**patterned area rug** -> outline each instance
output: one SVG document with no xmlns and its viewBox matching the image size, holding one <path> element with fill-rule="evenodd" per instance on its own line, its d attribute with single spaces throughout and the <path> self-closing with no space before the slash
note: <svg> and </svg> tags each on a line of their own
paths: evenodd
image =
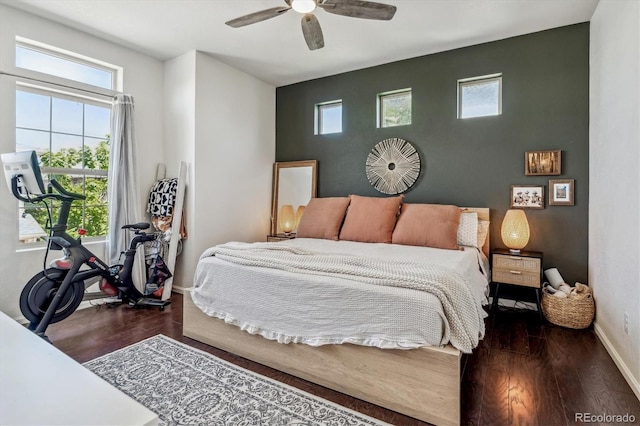
<svg viewBox="0 0 640 426">
<path fill-rule="evenodd" d="M 287 385 L 257 374 L 162 335 L 158 335 L 88 362 L 84 366 L 159 415 L 161 425 L 337 425 L 384 425 L 384 423 Z"/>
</svg>

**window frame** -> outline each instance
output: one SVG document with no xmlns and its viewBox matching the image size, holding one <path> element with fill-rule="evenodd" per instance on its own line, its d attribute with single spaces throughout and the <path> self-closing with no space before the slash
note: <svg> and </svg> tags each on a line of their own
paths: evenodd
<svg viewBox="0 0 640 426">
<path fill-rule="evenodd" d="M 386 128 L 411 125 L 413 120 L 413 104 L 412 87 L 407 88 L 384 92 L 377 94 L 377 99 L 376 122 L 377 128 Z M 410 122 L 405 124 L 385 125 L 384 112 L 385 111 L 384 104 L 384 99 L 398 98 L 409 95 L 410 99 Z"/>
<path fill-rule="evenodd" d="M 314 135 L 328 135 L 342 133 L 343 131 L 343 103 L 341 98 L 337 100 L 328 101 L 315 104 L 314 123 Z M 340 107 L 340 130 L 332 132 L 323 132 L 323 116 L 322 111 L 326 108 L 334 108 L 338 106 Z"/>
<path fill-rule="evenodd" d="M 493 117 L 502 115 L 502 73 L 496 73 L 487 75 L 461 79 L 457 80 L 457 119 L 467 119 L 489 117 Z M 462 117 L 463 99 L 462 95 L 463 93 L 462 87 L 481 85 L 488 83 L 498 81 L 498 110 L 496 114 L 480 115 L 469 117 Z"/>
</svg>

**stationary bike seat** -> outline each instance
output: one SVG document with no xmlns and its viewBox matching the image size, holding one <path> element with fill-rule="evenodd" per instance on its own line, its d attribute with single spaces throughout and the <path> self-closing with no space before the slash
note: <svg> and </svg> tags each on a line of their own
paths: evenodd
<svg viewBox="0 0 640 426">
<path fill-rule="evenodd" d="M 145 222 L 139 222 L 139 223 L 123 225 L 121 229 L 130 229 L 141 230 L 148 229 L 150 226 L 150 224 Z"/>
</svg>

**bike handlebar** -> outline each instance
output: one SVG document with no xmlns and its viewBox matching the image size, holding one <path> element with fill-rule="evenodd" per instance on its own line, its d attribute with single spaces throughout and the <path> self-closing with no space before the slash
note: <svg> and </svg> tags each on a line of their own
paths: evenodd
<svg viewBox="0 0 640 426">
<path fill-rule="evenodd" d="M 11 178 L 11 189 L 14 196 L 18 199 L 24 202 L 38 202 L 49 198 L 53 198 L 62 201 L 82 200 L 87 199 L 85 195 L 73 193 L 68 191 L 58 183 L 56 179 L 51 179 L 49 183 L 49 191 L 45 194 L 32 194 L 28 192 L 24 195 L 20 192 L 18 185 L 18 180 L 22 175 L 16 175 Z M 52 186 L 58 193 L 53 193 L 51 190 Z"/>
<path fill-rule="evenodd" d="M 63 196 L 68 197 L 74 200 L 82 200 L 87 199 L 85 195 L 73 193 L 68 191 L 58 183 L 56 179 L 51 179 L 49 183 L 57 192 Z M 57 194 L 50 194 L 55 196 Z"/>
</svg>

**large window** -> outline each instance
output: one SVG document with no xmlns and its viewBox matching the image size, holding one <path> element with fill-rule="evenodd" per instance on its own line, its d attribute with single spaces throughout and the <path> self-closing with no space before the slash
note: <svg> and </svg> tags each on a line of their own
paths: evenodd
<svg viewBox="0 0 640 426">
<path fill-rule="evenodd" d="M 458 118 L 468 118 L 500 115 L 502 112 L 502 79 L 501 74 L 495 74 L 486 76 L 463 79 L 458 81 Z"/>
<path fill-rule="evenodd" d="M 16 87 L 15 119 L 16 151 L 36 150 L 46 183 L 53 177 L 69 191 L 86 195 L 85 201 L 75 201 L 72 206 L 68 222 L 68 232 L 72 234 L 80 228 L 85 229 L 88 237 L 106 236 L 108 229 L 107 175 L 109 162 L 111 103 L 109 98 L 83 91 L 82 85 L 91 85 L 105 89 L 113 89 L 117 70 L 106 68 L 98 63 L 94 65 L 85 58 L 74 58 L 55 49 L 50 51 L 40 44 L 30 46 L 20 39 L 16 44 L 16 66 L 40 73 L 42 84 L 18 80 Z M 35 242 L 48 235 L 48 228 L 51 224 L 45 205 L 19 202 L 19 237 L 21 242 Z M 46 76 L 62 77 L 80 83 L 76 88 L 71 84 L 59 88 L 52 79 Z M 53 201 L 51 214 L 54 222 L 59 212 L 60 203 Z"/>
<path fill-rule="evenodd" d="M 411 89 L 404 89 L 396 91 L 378 94 L 378 127 L 389 127 L 405 125 L 410 125 L 412 121 L 412 93 Z"/>
<path fill-rule="evenodd" d="M 35 150 L 40 160 L 43 171 L 48 177 L 54 177 L 67 189 L 73 192 L 84 194 L 87 198 L 82 202 L 74 202 L 69 218 L 69 231 L 73 232 L 82 227 L 87 231 L 87 236 L 102 236 L 107 234 L 107 171 L 109 163 L 109 143 L 110 105 L 84 99 L 49 93 L 41 89 L 19 87 L 16 92 L 16 151 Z M 40 204 L 33 205 L 21 203 L 19 214 L 20 220 L 20 241 L 30 242 L 42 237 L 47 226 L 48 215 L 45 207 Z M 53 218 L 57 216 L 59 203 L 53 203 Z"/>
</svg>

